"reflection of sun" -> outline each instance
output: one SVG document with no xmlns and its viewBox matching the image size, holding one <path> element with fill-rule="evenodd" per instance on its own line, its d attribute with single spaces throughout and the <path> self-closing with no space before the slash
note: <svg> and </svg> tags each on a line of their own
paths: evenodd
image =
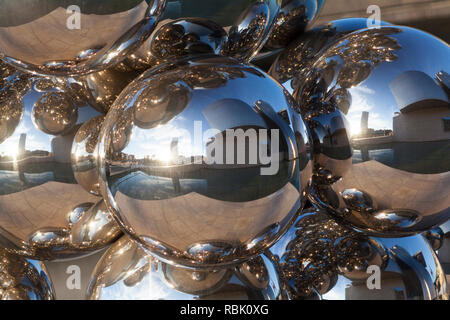
<svg viewBox="0 0 450 320">
<path fill-rule="evenodd" d="M 357 135 L 361 132 L 360 127 L 361 127 L 360 122 L 360 120 L 354 120 L 349 122 L 350 126 L 350 137 L 353 137 Z"/>
</svg>

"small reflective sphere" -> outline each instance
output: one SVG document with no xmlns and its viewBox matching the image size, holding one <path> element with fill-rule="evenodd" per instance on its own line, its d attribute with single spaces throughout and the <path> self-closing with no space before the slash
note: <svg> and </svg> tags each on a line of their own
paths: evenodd
<svg viewBox="0 0 450 320">
<path fill-rule="evenodd" d="M 214 53 L 233 57 L 245 62 L 250 61 L 258 52 L 268 38 L 281 4 L 281 0 L 224 0 L 206 1 L 199 4 L 197 0 L 180 0 L 174 1 L 170 0 L 166 3 L 166 8 L 160 22 L 150 38 L 135 52 L 125 59 L 124 65 L 136 69 L 146 68 L 153 66 L 170 57 L 176 58 L 196 55 L 202 53 Z"/>
<path fill-rule="evenodd" d="M 100 123 L 103 115 L 86 103 L 82 104 L 75 92 L 60 87 L 61 81 L 22 73 L 0 62 L 0 71 L 3 84 L 0 90 L 0 245 L 13 253 L 43 260 L 69 258 L 83 255 L 101 248 L 119 236 L 120 231 L 98 195 L 98 175 L 89 170 L 94 160 L 99 128 L 95 131 L 92 127 Z"/>
<path fill-rule="evenodd" d="M 224 29 L 220 26 L 209 20 L 198 18 L 185 18 L 166 23 L 154 33 L 150 42 L 150 51 L 153 55 L 155 59 L 160 60 L 177 58 L 190 55 L 210 53 L 215 54 L 219 54 L 227 39 L 227 35 Z"/>
<path fill-rule="evenodd" d="M 294 225 L 269 251 L 267 255 L 277 262 L 283 289 L 290 299 L 366 300 L 448 300 L 445 275 L 436 255 L 428 243 L 421 235 L 399 238 L 374 238 L 348 229 L 334 220 L 324 211 L 310 209 L 304 211 L 297 219 Z"/>
<path fill-rule="evenodd" d="M 119 97 L 106 117 L 99 144 L 100 191 L 126 231 L 165 262 L 189 266 L 214 267 L 238 262 L 259 254 L 279 237 L 305 201 L 305 190 L 312 173 L 308 132 L 296 108 L 294 99 L 277 83 L 257 68 L 226 57 L 211 56 L 179 61 L 149 70 L 131 84 Z"/>
<path fill-rule="evenodd" d="M 305 31 L 307 27 L 318 15 L 322 6 L 324 1 L 314 0 L 282 0 L 282 4 L 271 34 L 264 48 L 271 49 L 276 49 L 285 47 L 293 40 Z"/>
<path fill-rule="evenodd" d="M 424 32 L 406 27 L 385 26 L 380 28 L 366 29 L 347 35 L 320 55 L 301 83 L 294 89 L 294 95 L 309 126 L 314 142 L 315 173 L 311 197 L 316 204 L 328 210 L 354 227 L 379 236 L 403 236 L 424 232 L 447 221 L 450 215 L 450 132 L 447 127 L 450 108 L 449 97 L 450 48 L 446 43 Z"/>
<path fill-rule="evenodd" d="M 83 1 L 71 1 L 60 0 L 48 2 L 44 5 L 38 1 L 31 2 L 23 0 L 15 1 L 3 1 L 0 5 L 0 57 L 15 67 L 40 74 L 66 76 L 80 74 L 87 74 L 95 71 L 99 71 L 118 63 L 150 36 L 165 5 L 165 0 L 155 0 L 149 1 L 133 0 L 114 2 L 109 0 Z"/>
<path fill-rule="evenodd" d="M 87 292 L 87 298 L 93 300 L 202 300 L 206 299 L 229 300 L 271 300 L 283 298 L 279 283 L 278 275 L 272 264 L 266 256 L 258 257 L 236 268 L 213 270 L 201 270 L 187 269 L 166 264 L 157 260 L 128 237 L 124 236 L 111 246 L 96 265 Z"/>
<path fill-rule="evenodd" d="M 12 254 L 0 247 L 0 300 L 54 300 L 54 293 L 52 285 L 47 272 L 43 264 L 37 261 L 29 260 Z"/>
<path fill-rule="evenodd" d="M 318 26 L 302 34 L 290 43 L 287 47 L 276 59 L 270 68 L 269 73 L 272 77 L 279 82 L 292 94 L 294 89 L 303 82 L 306 74 L 322 53 L 341 38 L 350 33 L 358 30 L 367 28 L 371 21 L 370 19 L 362 18 L 349 18 L 329 22 L 329 24 Z M 380 20 L 380 25 L 384 26 L 389 24 Z"/>
</svg>

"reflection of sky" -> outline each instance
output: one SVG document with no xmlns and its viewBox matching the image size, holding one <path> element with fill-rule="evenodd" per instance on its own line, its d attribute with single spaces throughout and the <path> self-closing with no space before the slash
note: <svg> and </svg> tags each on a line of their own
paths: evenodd
<svg viewBox="0 0 450 320">
<path fill-rule="evenodd" d="M 440 72 L 445 64 L 441 63 L 435 63 L 438 61 L 443 62 L 448 61 L 448 50 L 443 44 L 440 48 L 436 48 L 436 40 L 430 35 L 421 36 L 421 41 L 417 41 L 417 32 L 401 32 L 392 36 L 398 39 L 402 49 L 393 51 L 398 57 L 397 61 L 380 63 L 373 71 L 369 78 L 364 81 L 359 85 L 349 90 L 352 96 L 352 106 L 348 116 L 349 121 L 352 127 L 352 134 L 358 133 L 360 128 L 361 113 L 364 111 L 369 111 L 369 120 L 368 127 L 376 130 L 383 129 L 393 129 L 393 119 L 394 113 L 400 111 L 398 107 L 389 85 L 399 75 L 408 71 L 421 71 L 435 79 L 435 75 Z"/>
<path fill-rule="evenodd" d="M 174 138 L 178 138 L 178 155 L 186 157 L 197 155 L 206 155 L 206 142 L 217 134 L 218 130 L 205 131 L 212 129 L 216 129 L 205 115 L 205 108 L 218 101 L 232 97 L 241 97 L 242 102 L 253 108 L 255 103 L 261 98 L 261 86 L 268 83 L 268 79 L 264 79 L 246 72 L 246 78 L 237 78 L 230 80 L 222 87 L 211 89 L 197 89 L 193 91 L 192 98 L 187 107 L 166 124 L 150 129 L 141 129 L 135 125 L 130 144 L 122 151 L 127 154 L 133 154 L 138 160 L 147 156 L 161 160 L 170 160 L 171 153 L 170 144 Z M 234 123 L 238 126 L 245 124 L 261 124 L 261 116 L 254 112 L 223 112 L 223 122 L 229 126 Z M 273 106 L 283 105 L 287 102 L 282 90 L 273 90 L 272 86 L 267 89 L 272 90 L 271 101 L 266 101 Z M 201 130 L 194 130 L 196 120 L 201 123 Z M 205 133 L 205 139 L 202 138 Z"/>
<path fill-rule="evenodd" d="M 26 134 L 26 140 L 25 149 L 29 151 L 35 151 L 39 150 L 43 151 L 52 152 L 51 147 L 51 143 L 55 136 L 47 134 L 37 128 L 32 119 L 33 106 L 41 94 L 36 92 L 31 92 L 23 96 L 24 111 L 21 120 L 15 129 L 13 135 L 0 144 L 0 156 L 13 156 L 18 153 L 19 143 L 21 134 Z M 92 108 L 88 107 L 78 108 L 78 124 L 83 123 L 92 118 L 101 114 Z"/>
</svg>

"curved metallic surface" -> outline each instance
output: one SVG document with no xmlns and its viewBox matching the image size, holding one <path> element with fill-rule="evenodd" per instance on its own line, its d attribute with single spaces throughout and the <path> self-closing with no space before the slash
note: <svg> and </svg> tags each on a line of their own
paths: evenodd
<svg viewBox="0 0 450 320">
<path fill-rule="evenodd" d="M 233 57 L 245 62 L 249 61 L 256 56 L 268 38 L 272 29 L 281 4 L 281 0 L 223 0 L 207 1 L 199 5 L 198 0 L 168 0 L 164 13 L 151 37 L 137 50 L 125 59 L 124 63 L 125 67 L 136 69 L 145 69 L 160 63 L 166 59 L 190 56 L 201 53 L 214 53 Z"/>
<path fill-rule="evenodd" d="M 282 87 L 257 68 L 226 57 L 211 56 L 185 60 L 151 69 L 131 84 L 119 97 L 106 117 L 99 146 L 100 191 L 125 230 L 165 262 L 200 267 L 214 267 L 238 262 L 260 253 L 274 242 L 284 231 L 306 199 L 305 192 L 312 173 L 308 132 L 299 114 L 295 110 L 295 101 Z"/>
<path fill-rule="evenodd" d="M 441 248 L 444 243 L 445 239 L 445 235 L 443 230 L 439 227 L 437 227 L 423 233 L 423 235 L 427 240 L 432 248 L 436 251 L 437 251 Z"/>
<path fill-rule="evenodd" d="M 150 51 L 154 58 L 158 60 L 168 60 L 196 54 L 219 54 L 227 40 L 227 34 L 221 26 L 209 20 L 200 18 L 186 18 L 184 19 L 178 19 L 167 23 L 158 28 L 152 36 L 150 43 Z"/>
<path fill-rule="evenodd" d="M 421 235 L 398 238 L 374 238 L 351 230 L 340 224 L 324 211 L 312 209 L 303 212 L 297 219 L 294 225 L 269 251 L 272 260 L 277 262 L 279 266 L 282 289 L 286 291 L 290 299 L 366 300 L 448 300 L 445 275 L 433 250 Z"/>
<path fill-rule="evenodd" d="M 332 21 L 325 25 L 318 26 L 298 36 L 295 40 L 291 41 L 284 51 L 278 56 L 270 68 L 269 73 L 272 77 L 280 83 L 292 94 L 295 88 L 304 81 L 304 77 L 321 54 L 327 50 L 333 44 L 346 35 L 358 30 L 367 28 L 371 20 L 367 18 L 349 18 Z M 380 20 L 380 25 L 385 26 L 390 24 Z"/>
<path fill-rule="evenodd" d="M 164 8 L 165 0 L 154 0 L 150 1 L 134 0 L 115 2 L 113 6 L 110 0 L 77 0 L 73 1 L 59 0 L 46 1 L 44 6 L 40 0 L 18 0 L 13 1 L 3 1 L 0 5 L 0 57 L 15 67 L 40 74 L 64 76 L 86 74 L 96 71 L 100 71 L 118 63 L 150 36 Z M 22 9 L 27 6 L 27 10 Z"/>
<path fill-rule="evenodd" d="M 306 29 L 315 19 L 319 13 L 324 1 L 314 0 L 282 0 L 282 5 L 276 19 L 273 30 L 264 48 L 271 50 L 286 47 L 290 42 L 303 33 Z"/>
<path fill-rule="evenodd" d="M 13 253 L 43 260 L 68 258 L 82 255 L 99 249 L 117 237 L 120 232 L 105 206 L 94 206 L 103 200 L 96 196 L 95 190 L 83 190 L 93 184 L 98 186 L 98 176 L 94 166 L 94 174 L 89 171 L 98 137 L 86 128 L 96 120 L 104 116 L 86 103 L 78 99 L 78 91 L 73 91 L 61 86 L 61 80 L 29 75 L 18 71 L 4 63 L 0 63 L 1 82 L 0 93 L 0 245 Z M 78 220 L 89 222 L 90 240 L 78 240 L 85 237 L 80 234 Z M 75 154 L 71 157 L 71 151 L 75 149 Z"/>
<path fill-rule="evenodd" d="M 314 202 L 356 228 L 380 236 L 403 236 L 424 232 L 447 221 L 450 217 L 450 133 L 448 126 L 450 111 L 449 95 L 450 49 L 448 44 L 424 32 L 409 27 L 385 26 L 378 29 L 364 29 L 348 35 L 321 54 L 305 77 L 305 81 L 299 84 L 294 91 L 294 95 L 309 126 L 314 142 L 315 173 L 311 197 Z"/>
<path fill-rule="evenodd" d="M 0 300 L 54 300 L 54 291 L 47 272 L 43 264 L 37 261 L 29 260 L 12 254 L 0 247 Z"/>
<path fill-rule="evenodd" d="M 264 256 L 259 257 L 235 268 L 212 270 L 198 270 L 186 269 L 166 264 L 157 260 L 128 237 L 124 236 L 111 246 L 105 253 L 97 265 L 93 272 L 87 293 L 87 298 L 93 300 L 204 300 L 208 299 L 221 300 L 279 300 L 283 298 L 279 283 L 278 274 L 269 259 Z"/>
</svg>

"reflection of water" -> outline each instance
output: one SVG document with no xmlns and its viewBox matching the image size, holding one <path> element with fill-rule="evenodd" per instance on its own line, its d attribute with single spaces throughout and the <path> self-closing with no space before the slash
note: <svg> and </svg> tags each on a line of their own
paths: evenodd
<svg viewBox="0 0 450 320">
<path fill-rule="evenodd" d="M 450 171 L 450 159 L 449 155 L 450 145 L 450 141 L 434 141 L 430 142 L 398 142 L 382 144 L 370 146 L 362 146 L 358 149 L 354 149 L 353 159 L 353 163 L 359 163 L 371 160 L 377 161 L 390 167 L 410 172 L 425 174 L 430 174 L 441 173 Z"/>
<path fill-rule="evenodd" d="M 117 191 L 135 199 L 146 200 L 156 200 L 167 199 L 195 192 L 208 197 L 219 200 L 236 202 L 253 200 L 263 198 L 283 188 L 289 182 L 298 187 L 299 182 L 298 179 L 299 174 L 293 174 L 292 170 L 297 170 L 297 162 L 291 163 L 282 162 L 278 174 L 271 176 L 264 176 L 260 175 L 260 167 L 225 169 L 218 170 L 203 168 L 182 173 L 170 172 L 170 170 L 152 174 L 151 172 L 138 171 L 128 174 L 121 174 L 114 176 L 114 181 L 111 185 L 111 189 L 114 195 Z"/>
</svg>

